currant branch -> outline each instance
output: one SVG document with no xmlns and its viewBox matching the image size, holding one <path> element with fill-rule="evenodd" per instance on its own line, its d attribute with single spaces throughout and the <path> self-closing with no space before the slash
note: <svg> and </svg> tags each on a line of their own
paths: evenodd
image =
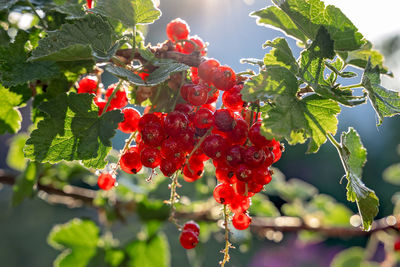
<svg viewBox="0 0 400 267">
<path fill-rule="evenodd" d="M 229 239 L 230 230 L 229 229 L 229 212 L 227 208 L 227 205 L 223 205 L 224 226 L 225 232 L 225 248 L 221 251 L 224 255 L 224 257 L 222 261 L 220 263 L 221 267 L 224 267 L 227 262 L 229 262 L 230 258 L 229 251 L 230 248 L 234 248 L 230 242 Z"/>
</svg>

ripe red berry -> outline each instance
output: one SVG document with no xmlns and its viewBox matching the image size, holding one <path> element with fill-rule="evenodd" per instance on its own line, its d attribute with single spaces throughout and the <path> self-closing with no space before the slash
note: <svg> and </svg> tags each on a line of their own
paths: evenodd
<svg viewBox="0 0 400 267">
<path fill-rule="evenodd" d="M 400 251 L 400 239 L 397 239 L 394 244 L 394 250 L 396 251 Z"/>
<path fill-rule="evenodd" d="M 235 172 L 237 179 L 243 182 L 249 182 L 252 178 L 253 173 L 251 168 L 245 164 L 239 164 L 236 169 Z"/>
<path fill-rule="evenodd" d="M 231 89 L 236 83 L 236 76 L 233 70 L 228 66 L 219 66 L 213 73 L 212 82 L 217 89 L 224 91 Z"/>
<path fill-rule="evenodd" d="M 231 168 L 225 164 L 218 164 L 218 165 L 216 168 L 215 173 L 216 177 L 219 182 L 224 183 L 232 184 L 236 182 L 237 180 L 236 176 L 235 178 L 235 173 L 234 169 Z"/>
<path fill-rule="evenodd" d="M 191 231 L 195 233 L 197 235 L 199 235 L 200 231 L 200 227 L 199 226 L 195 221 L 191 220 L 191 221 L 186 222 L 183 228 L 183 231 Z"/>
<path fill-rule="evenodd" d="M 196 113 L 194 117 L 194 123 L 195 127 L 202 129 L 207 129 L 211 127 L 214 123 L 214 116 L 212 112 L 208 109 L 204 108 L 200 108 Z"/>
<path fill-rule="evenodd" d="M 179 111 L 173 111 L 166 116 L 164 125 L 165 131 L 169 136 L 177 136 L 181 134 L 181 132 L 186 130 L 188 126 L 189 122 L 187 116 L 183 113 Z"/>
<path fill-rule="evenodd" d="M 99 109 L 98 113 L 99 117 L 102 113 L 106 105 L 106 101 L 103 99 L 99 97 L 95 97 L 93 100 L 96 105 L 97 105 Z M 107 111 L 110 111 L 111 110 L 110 105 L 107 109 Z"/>
<path fill-rule="evenodd" d="M 77 92 L 80 93 L 96 93 L 96 91 L 98 83 L 96 78 L 88 76 L 80 80 L 78 86 Z"/>
<path fill-rule="evenodd" d="M 163 174 L 164 176 L 169 177 L 173 175 L 178 169 L 180 167 L 178 162 L 174 161 L 175 160 L 167 159 L 163 158 L 160 163 L 160 170 Z"/>
<path fill-rule="evenodd" d="M 187 23 L 183 20 L 179 18 L 176 18 L 167 24 L 166 28 L 166 32 L 169 40 L 173 41 L 174 42 L 178 40 L 187 39 L 189 35 L 190 29 Z"/>
<path fill-rule="evenodd" d="M 194 87 L 196 85 L 191 83 L 186 83 L 185 85 L 184 83 L 180 89 L 180 94 L 183 99 L 188 102 L 189 101 L 188 99 L 188 95 L 189 89 Z"/>
<path fill-rule="evenodd" d="M 218 100 L 219 94 L 220 91 L 218 89 L 214 89 L 210 87 L 208 87 L 208 98 L 206 104 L 210 104 L 214 103 Z"/>
<path fill-rule="evenodd" d="M 110 107 L 113 109 L 119 109 L 125 107 L 128 103 L 127 95 L 126 94 L 125 89 L 121 86 L 114 96 L 112 100 L 110 102 Z M 106 102 L 111 95 L 117 85 L 115 84 L 109 86 L 106 92 Z"/>
<path fill-rule="evenodd" d="M 137 131 L 140 118 L 140 113 L 135 109 L 130 107 L 122 109 L 122 112 L 124 116 L 124 120 L 123 121 L 119 123 L 118 128 L 120 130 L 123 132 L 128 133 L 132 133 L 136 131 Z"/>
<path fill-rule="evenodd" d="M 220 64 L 217 60 L 213 59 L 208 59 L 200 64 L 198 68 L 198 74 L 201 79 L 205 82 L 209 84 L 212 84 L 214 72 L 219 66 Z"/>
<path fill-rule="evenodd" d="M 249 138 L 252 143 L 256 146 L 259 147 L 263 147 L 268 146 L 271 144 L 272 140 L 269 140 L 262 135 L 260 131 L 261 126 L 261 122 L 255 122 L 251 127 L 249 131 Z"/>
<path fill-rule="evenodd" d="M 146 145 L 150 146 L 157 147 L 161 145 L 165 138 L 165 134 L 164 129 L 160 126 L 156 124 L 150 124 L 142 129 L 140 132 L 142 140 Z"/>
<path fill-rule="evenodd" d="M 166 159 L 174 159 L 178 160 L 179 159 L 183 159 L 185 155 L 185 152 L 182 146 L 182 143 L 177 139 L 171 138 L 171 137 L 165 140 L 164 140 L 161 146 L 161 156 Z"/>
<path fill-rule="evenodd" d="M 188 102 L 193 105 L 196 106 L 200 106 L 204 104 L 206 104 L 208 97 L 208 87 L 204 85 L 200 84 L 188 88 L 187 97 Z"/>
<path fill-rule="evenodd" d="M 184 180 L 188 182 L 193 182 L 197 180 L 203 175 L 204 167 L 204 163 L 196 158 L 191 157 L 189 160 L 188 164 L 184 166 L 183 172 L 184 176 Z"/>
<path fill-rule="evenodd" d="M 242 156 L 245 150 L 242 146 L 238 145 L 234 145 L 229 148 L 226 153 L 226 161 L 230 167 L 236 167 L 240 164 L 243 163 L 243 159 Z"/>
<path fill-rule="evenodd" d="M 198 75 L 198 68 L 194 67 L 191 67 L 190 70 L 190 76 L 192 83 L 197 84 L 198 84 L 200 79 Z"/>
<path fill-rule="evenodd" d="M 243 156 L 244 163 L 251 167 L 257 167 L 264 163 L 264 162 L 266 158 L 266 154 L 264 150 L 255 146 L 250 146 L 252 147 L 249 147 L 244 151 Z"/>
<path fill-rule="evenodd" d="M 238 180 L 234 185 L 233 183 L 233 187 L 236 193 L 241 196 L 250 197 L 254 196 L 254 193 L 249 191 L 248 188 L 248 183 Z"/>
<path fill-rule="evenodd" d="M 242 97 L 241 92 L 240 94 L 242 87 L 243 89 L 243 85 L 236 85 L 230 89 L 229 90 L 224 92 L 222 96 L 222 101 L 225 107 L 233 111 L 239 111 L 243 108 L 244 102 L 241 97 Z"/>
<path fill-rule="evenodd" d="M 215 121 L 215 125 L 219 131 L 227 132 L 232 131 L 235 125 L 235 121 L 234 117 L 233 112 L 227 109 L 218 109 L 220 110 L 216 110 L 214 114 Z"/>
<path fill-rule="evenodd" d="M 235 213 L 232 219 L 232 223 L 234 227 L 238 230 L 244 230 L 248 228 L 251 222 L 251 217 L 246 213 Z"/>
<path fill-rule="evenodd" d="M 195 143 L 195 132 L 193 128 L 192 127 L 188 127 L 187 129 L 180 132 L 179 137 L 178 135 L 179 140 L 182 144 L 182 146 L 186 152 L 190 152 L 193 150 Z"/>
<path fill-rule="evenodd" d="M 190 42 L 188 42 L 186 41 L 183 46 L 181 52 L 185 54 L 190 54 L 194 52 L 195 51 L 199 51 L 201 56 L 205 56 L 206 52 L 203 40 L 198 36 L 196 35 L 189 38 L 189 40 L 193 42 L 198 46 L 196 48 L 195 45 Z"/>
<path fill-rule="evenodd" d="M 141 170 L 142 169 L 142 165 L 140 157 L 140 153 L 138 147 L 134 146 L 135 147 L 130 147 L 126 153 L 121 156 L 120 165 L 121 169 L 126 172 L 130 174 L 135 174 Z"/>
<path fill-rule="evenodd" d="M 272 152 L 274 156 L 274 158 L 273 163 L 278 162 L 281 157 L 282 153 L 281 144 L 277 141 L 274 139 L 273 138 L 272 142 L 270 143 L 272 143 Z M 270 146 L 271 148 L 271 144 L 268 146 Z"/>
<path fill-rule="evenodd" d="M 188 230 L 181 232 L 179 240 L 180 240 L 180 244 L 181 244 L 183 248 L 187 249 L 191 249 L 195 248 L 199 241 L 198 236 L 197 234 L 192 231 Z"/>
<path fill-rule="evenodd" d="M 234 190 L 230 185 L 226 183 L 223 183 L 218 185 L 214 188 L 213 195 L 213 196 L 216 201 L 217 202 L 221 204 L 228 204 L 232 202 L 234 198 L 235 194 Z"/>
<path fill-rule="evenodd" d="M 223 157 L 227 149 L 227 145 L 226 140 L 221 136 L 216 134 L 212 134 L 207 137 L 206 137 L 201 146 L 204 153 L 209 157 L 213 159 L 217 160 Z"/>
<path fill-rule="evenodd" d="M 245 143 L 247 139 L 248 135 L 248 125 L 246 121 L 240 118 L 235 120 L 233 130 L 227 133 L 229 140 L 232 144 L 239 144 L 241 145 Z"/>
<path fill-rule="evenodd" d="M 145 146 L 141 151 L 140 159 L 141 159 L 142 164 L 146 167 L 150 168 L 154 168 L 160 165 L 161 159 L 161 157 L 159 149 L 153 147 L 147 146 Z"/>
<path fill-rule="evenodd" d="M 146 127 L 151 125 L 155 125 L 161 127 L 162 127 L 162 123 L 161 120 L 156 114 L 152 113 L 146 113 L 141 117 L 139 121 L 138 126 L 139 131 L 143 130 Z"/>
<path fill-rule="evenodd" d="M 98 176 L 98 180 L 97 183 L 100 189 L 105 190 L 110 190 L 114 185 L 116 181 L 115 177 L 109 173 L 102 173 Z"/>
<path fill-rule="evenodd" d="M 248 197 L 243 196 L 239 195 L 235 195 L 234 199 L 233 200 L 230 204 L 229 206 L 232 212 L 237 213 L 242 213 L 246 211 L 250 206 L 250 198 Z"/>
<path fill-rule="evenodd" d="M 253 170 L 253 180 L 254 182 L 259 184 L 264 185 L 268 184 L 272 179 L 271 174 L 267 165 L 265 164 Z"/>
<path fill-rule="evenodd" d="M 90 10 L 92 7 L 92 1 L 94 0 L 88 0 L 85 2 L 87 2 L 87 6 Z"/>
</svg>

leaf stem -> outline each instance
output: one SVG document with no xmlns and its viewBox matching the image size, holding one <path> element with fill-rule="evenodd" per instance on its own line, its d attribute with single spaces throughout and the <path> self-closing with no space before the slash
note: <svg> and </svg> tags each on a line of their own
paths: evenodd
<svg viewBox="0 0 400 267">
<path fill-rule="evenodd" d="M 105 113 L 110 105 L 111 101 L 114 97 L 116 93 L 120 88 L 123 82 L 123 80 L 121 79 L 118 84 L 114 89 L 112 93 L 108 99 L 106 104 L 101 114 L 101 116 Z"/>
<path fill-rule="evenodd" d="M 229 251 L 230 248 L 233 248 L 229 240 L 229 235 L 230 231 L 228 225 L 228 221 L 229 215 L 227 207 L 227 205 L 224 205 L 223 211 L 224 213 L 224 219 L 225 237 L 225 247 L 223 251 L 224 255 L 223 261 L 220 262 L 221 267 L 224 267 L 227 262 L 229 262 L 230 258 Z"/>
<path fill-rule="evenodd" d="M 338 142 L 336 140 L 333 136 L 333 135 L 329 133 L 325 135 L 327 136 L 327 137 L 330 141 L 336 148 L 338 152 L 340 159 L 342 163 L 342 165 L 346 173 L 346 178 L 349 172 L 349 171 L 345 163 L 345 161 L 343 157 L 343 150 L 342 145 Z"/>
<path fill-rule="evenodd" d="M 362 87 L 364 86 L 360 83 L 361 84 L 357 84 L 341 87 L 339 88 L 341 89 L 348 89 Z"/>
<path fill-rule="evenodd" d="M 41 17 L 37 12 L 35 8 L 31 2 L 29 1 L 31 0 L 25 0 L 25 1 L 29 6 L 31 9 L 39 19 L 45 29 L 48 30 L 48 26 L 46 21 L 42 18 Z"/>
</svg>

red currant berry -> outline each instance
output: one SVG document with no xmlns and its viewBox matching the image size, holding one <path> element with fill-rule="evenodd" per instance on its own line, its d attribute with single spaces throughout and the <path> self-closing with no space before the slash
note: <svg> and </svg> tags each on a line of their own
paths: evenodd
<svg viewBox="0 0 400 267">
<path fill-rule="evenodd" d="M 217 60 L 213 59 L 208 59 L 200 64 L 198 68 L 198 74 L 200 78 L 204 81 L 209 84 L 211 84 L 213 80 L 214 71 L 218 68 L 220 64 Z"/>
<path fill-rule="evenodd" d="M 87 3 L 87 8 L 90 9 L 92 8 L 92 4 L 93 0 L 88 0 L 86 1 Z"/>
<path fill-rule="evenodd" d="M 196 158 L 191 157 L 189 160 L 188 164 L 184 166 L 183 172 L 185 181 L 190 182 L 192 182 L 198 179 L 203 175 L 204 167 L 204 163 Z"/>
<path fill-rule="evenodd" d="M 181 244 L 183 248 L 187 249 L 191 249 L 195 248 L 199 241 L 198 236 L 195 232 L 188 230 L 186 231 L 182 231 L 182 232 L 179 239 Z"/>
<path fill-rule="evenodd" d="M 226 153 L 226 161 L 228 164 L 228 165 L 232 167 L 236 167 L 243 162 L 242 155 L 243 155 L 245 150 L 242 146 L 238 145 L 234 145 L 229 148 Z"/>
<path fill-rule="evenodd" d="M 268 184 L 272 179 L 268 166 L 266 166 L 266 164 L 263 165 L 253 170 L 254 175 L 253 176 L 253 180 L 254 182 L 259 184 L 264 185 Z"/>
<path fill-rule="evenodd" d="M 232 144 L 240 144 L 240 145 L 245 143 L 247 139 L 248 133 L 248 125 L 246 121 L 242 119 L 236 119 L 234 123 L 234 125 L 233 130 L 227 133 L 229 140 Z"/>
<path fill-rule="evenodd" d="M 142 129 L 140 132 L 142 140 L 146 145 L 150 146 L 157 147 L 161 145 L 165 138 L 165 134 L 164 129 L 160 126 L 156 124 L 150 124 Z"/>
<path fill-rule="evenodd" d="M 162 122 L 160 118 L 154 113 L 146 113 L 148 114 L 144 114 L 140 119 L 138 125 L 138 130 L 141 131 L 146 127 L 152 125 L 162 127 Z"/>
<path fill-rule="evenodd" d="M 206 104 L 211 104 L 217 101 L 217 100 L 219 96 L 219 92 L 221 92 L 217 89 L 213 89 L 210 87 L 208 87 L 208 98 Z"/>
<path fill-rule="evenodd" d="M 212 112 L 208 109 L 202 108 L 200 108 L 196 113 L 194 117 L 194 125 L 198 128 L 203 129 L 207 129 L 211 127 L 214 123 L 214 116 Z"/>
<path fill-rule="evenodd" d="M 190 70 L 190 76 L 192 83 L 197 84 L 199 83 L 200 79 L 198 75 L 198 68 L 194 67 L 191 67 Z"/>
<path fill-rule="evenodd" d="M 235 172 L 236 178 L 241 181 L 244 182 L 249 182 L 251 179 L 252 181 L 252 173 L 253 175 L 252 169 L 248 166 L 244 164 L 239 164 L 236 169 Z"/>
<path fill-rule="evenodd" d="M 235 84 L 236 82 L 236 76 L 234 71 L 228 66 L 219 66 L 213 73 L 213 75 L 212 82 L 217 89 L 224 91 L 231 89 Z"/>
<path fill-rule="evenodd" d="M 180 133 L 178 137 L 180 141 L 182 144 L 182 146 L 186 152 L 190 152 L 193 150 L 195 143 L 195 132 L 193 128 L 192 127 L 188 127 L 188 128 Z"/>
<path fill-rule="evenodd" d="M 227 145 L 226 140 L 221 136 L 216 134 L 212 134 L 207 137 L 206 137 L 201 146 L 204 153 L 209 157 L 216 160 L 220 159 L 224 156 L 227 149 Z"/>
<path fill-rule="evenodd" d="M 163 158 L 160 163 L 160 170 L 163 174 L 164 176 L 169 177 L 173 175 L 178 169 L 179 167 L 179 163 L 174 161 L 175 160 L 165 159 Z"/>
<path fill-rule="evenodd" d="M 234 185 L 233 183 L 233 187 L 236 193 L 241 196 L 250 197 L 254 196 L 254 193 L 249 191 L 248 188 L 248 183 L 243 182 L 238 180 Z"/>
<path fill-rule="evenodd" d="M 261 126 L 261 122 L 257 122 L 252 125 L 249 131 L 249 138 L 252 143 L 256 146 L 259 147 L 263 147 L 268 146 L 271 144 L 272 140 L 269 140 L 262 135 L 260 131 Z"/>
<path fill-rule="evenodd" d="M 250 198 L 239 195 L 235 195 L 235 196 L 233 200 L 229 205 L 232 212 L 237 213 L 242 213 L 246 211 L 250 206 Z"/>
<path fill-rule="evenodd" d="M 282 154 L 282 150 L 281 145 L 279 142 L 274 139 L 273 139 L 270 145 L 270 148 L 272 145 L 272 152 L 274 156 L 274 158 L 273 163 L 274 163 L 280 160 Z"/>
<path fill-rule="evenodd" d="M 185 54 L 190 54 L 194 52 L 195 51 L 200 51 L 200 55 L 204 57 L 206 53 L 204 43 L 202 39 L 198 36 L 196 35 L 189 38 L 189 40 L 193 42 L 198 46 L 196 48 L 195 45 L 190 42 L 185 42 L 182 48 L 182 50 L 181 52 Z"/>
<path fill-rule="evenodd" d="M 208 97 L 208 87 L 200 84 L 189 88 L 188 90 L 187 99 L 189 103 L 195 106 L 200 106 L 204 104 L 206 104 Z"/>
<path fill-rule="evenodd" d="M 264 162 L 266 158 L 266 154 L 263 149 L 259 148 L 255 146 L 250 146 L 252 147 L 248 147 L 244 152 L 243 157 L 244 163 L 251 167 L 257 167 L 264 163 Z"/>
<path fill-rule="evenodd" d="M 172 138 L 165 139 L 161 146 L 161 156 L 167 159 L 183 159 L 185 155 L 185 152 L 182 146 L 182 143 L 176 139 Z"/>
<path fill-rule="evenodd" d="M 180 89 L 180 94 L 183 99 L 188 102 L 189 101 L 188 98 L 189 89 L 193 88 L 193 87 L 197 85 L 190 83 L 186 83 L 188 84 L 183 84 L 181 88 Z"/>
<path fill-rule="evenodd" d="M 110 190 L 115 184 L 116 180 L 114 176 L 109 173 L 102 173 L 98 176 L 98 180 L 97 183 L 100 189 L 105 190 Z"/>
<path fill-rule="evenodd" d="M 123 121 L 119 123 L 118 128 L 120 130 L 123 132 L 128 133 L 132 133 L 136 131 L 137 131 L 138 125 L 140 118 L 140 114 L 136 109 L 128 107 L 123 109 L 122 112 L 124 116 L 124 120 Z"/>
<path fill-rule="evenodd" d="M 400 239 L 397 239 L 394 244 L 394 250 L 396 251 L 400 251 Z"/>
<path fill-rule="evenodd" d="M 259 193 L 262 189 L 263 191 L 263 185 L 261 184 L 256 183 L 252 181 L 251 181 L 247 184 L 248 186 L 248 191 L 254 193 L 254 194 Z"/>
<path fill-rule="evenodd" d="M 226 183 L 223 183 L 218 185 L 214 188 L 213 195 L 213 196 L 216 201 L 217 202 L 221 204 L 229 204 L 233 201 L 235 194 L 234 190 L 230 185 Z"/>
<path fill-rule="evenodd" d="M 127 173 L 131 174 L 135 174 L 141 170 L 142 169 L 142 165 L 140 157 L 140 153 L 138 147 L 130 147 L 126 153 L 121 156 L 120 165 L 121 169 Z"/>
<path fill-rule="evenodd" d="M 232 131 L 235 125 L 235 121 L 234 117 L 233 112 L 227 109 L 218 109 L 220 110 L 216 110 L 214 114 L 215 121 L 215 125 L 219 131 L 227 132 Z"/>
<path fill-rule="evenodd" d="M 177 111 L 172 111 L 174 112 L 169 113 L 165 119 L 164 128 L 165 128 L 165 132 L 170 136 L 177 136 L 181 134 L 181 132 L 186 130 L 188 126 L 189 122 L 187 116 L 181 112 Z"/>
<path fill-rule="evenodd" d="M 242 110 L 244 103 L 244 102 L 241 97 L 242 97 L 241 92 L 240 94 L 242 87 L 243 89 L 243 85 L 236 85 L 229 90 L 224 92 L 222 96 L 222 101 L 225 107 L 233 111 L 238 111 Z"/>
<path fill-rule="evenodd" d="M 246 213 L 235 213 L 232 219 L 232 223 L 234 227 L 238 230 L 244 230 L 248 228 L 251 223 L 251 217 Z"/>
<path fill-rule="evenodd" d="M 141 151 L 141 153 L 140 158 L 143 165 L 144 166 L 150 168 L 156 168 L 154 167 L 160 166 L 159 165 L 161 161 L 161 157 L 159 149 L 153 147 L 147 146 L 145 146 Z"/>
<path fill-rule="evenodd" d="M 235 171 L 231 168 L 224 164 L 218 164 L 218 165 L 216 168 L 215 172 L 217 180 L 222 183 L 226 183 L 231 184 L 236 183 L 237 179 L 235 176 Z"/>
<path fill-rule="evenodd" d="M 169 23 L 167 24 L 166 31 L 169 41 L 170 39 L 173 43 L 174 42 L 178 40 L 187 39 L 189 35 L 190 29 L 187 23 L 183 20 L 179 18 L 176 18 Z"/>
<path fill-rule="evenodd" d="M 96 78 L 88 76 L 80 80 L 78 86 L 77 92 L 80 93 L 96 93 L 98 83 Z"/>
<path fill-rule="evenodd" d="M 191 220 L 191 221 L 186 222 L 183 228 L 183 231 L 191 231 L 197 235 L 199 235 L 200 231 L 200 227 L 199 226 L 195 221 Z"/>
<path fill-rule="evenodd" d="M 98 113 L 99 117 L 101 115 L 106 105 L 106 101 L 104 99 L 97 97 L 96 96 L 93 100 L 95 104 L 96 105 L 97 105 L 99 110 Z M 111 110 L 110 105 L 107 110 L 108 111 L 110 111 Z"/>
<path fill-rule="evenodd" d="M 126 94 L 125 89 L 121 86 L 120 88 L 115 94 L 113 98 L 110 102 L 110 107 L 113 109 L 119 109 L 125 107 L 128 103 L 127 95 Z M 115 84 L 109 86 L 106 92 L 106 99 L 108 102 L 108 98 L 111 96 L 114 89 L 117 85 Z"/>
</svg>

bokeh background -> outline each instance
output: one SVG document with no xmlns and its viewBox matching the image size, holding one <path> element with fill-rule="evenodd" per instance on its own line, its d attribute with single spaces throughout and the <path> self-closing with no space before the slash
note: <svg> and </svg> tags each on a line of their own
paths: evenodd
<svg viewBox="0 0 400 267">
<path fill-rule="evenodd" d="M 230 65 L 237 73 L 253 67 L 240 64 L 240 58 L 262 58 L 266 51 L 262 49 L 263 42 L 285 35 L 273 29 L 257 26 L 254 19 L 249 16 L 250 12 L 262 8 L 272 3 L 262 0 L 160 0 L 160 8 L 163 13 L 162 18 L 149 27 L 146 42 L 157 43 L 166 40 L 165 25 L 177 16 L 187 21 L 191 28 L 191 33 L 196 34 L 209 43 L 208 56 L 216 58 L 222 63 Z M 95 211 L 88 208 L 70 209 L 66 207 L 50 205 L 36 197 L 13 209 L 10 203 L 12 191 L 8 186 L 0 187 L 0 266 L 27 266 L 34 267 L 51 266 L 52 262 L 59 252 L 51 248 L 46 242 L 47 235 L 53 224 L 64 223 L 74 217 L 89 217 L 96 220 Z M 400 142 L 400 118 L 386 118 L 381 127 L 376 126 L 377 117 L 370 103 L 353 108 L 343 108 L 339 116 L 339 133 L 352 126 L 360 133 L 363 142 L 368 151 L 368 161 L 364 169 L 363 179 L 367 186 L 374 189 L 380 200 L 380 211 L 377 218 L 391 214 L 393 207 L 391 198 L 400 188 L 382 181 L 382 173 L 387 166 L 400 161 L 397 147 Z M 338 251 L 353 245 L 365 246 L 366 238 L 340 239 L 329 239 L 323 243 L 312 245 L 303 245 L 296 241 L 296 234 L 285 234 L 282 240 L 275 242 L 255 237 L 251 238 L 251 246 L 238 247 L 231 252 L 232 258 L 230 266 L 328 266 L 332 258 Z M 400 25 L 398 21 L 399 1 L 363 1 L 359 0 L 345 1 L 330 0 L 325 2 L 339 7 L 355 24 L 367 39 L 371 40 L 387 58 L 386 64 L 394 73 L 395 79 L 384 79 L 384 84 L 390 89 L 399 89 L 400 64 L 398 64 L 400 47 Z M 345 184 L 338 183 L 344 172 L 335 148 L 329 143 L 325 143 L 317 154 L 305 155 L 306 145 L 286 146 L 286 151 L 277 166 L 287 177 L 295 177 L 306 181 L 317 187 L 320 192 L 327 193 L 356 212 L 355 204 L 347 203 Z M 172 252 L 171 266 L 215 266 L 222 256 L 218 252 L 222 246 L 222 242 L 213 238 L 196 249 L 196 257 L 191 250 L 186 254 L 179 246 L 174 228 L 168 225 L 166 229 Z M 10 135 L 0 136 L 0 168 L 7 169 L 6 158 Z M 115 226 L 116 234 L 120 236 L 128 235 L 138 230 L 132 225 L 128 227 L 121 225 Z M 22 131 L 26 131 L 29 124 L 29 106 L 23 109 L 24 119 Z M 114 142 L 116 149 L 120 149 L 126 136 L 120 133 L 116 135 Z M 299 51 L 294 40 L 288 39 L 295 55 L 299 56 Z M 382 256 L 379 252 L 374 259 L 382 261 Z M 138 219 L 134 216 L 128 220 L 133 223 Z M 353 70 L 360 75 L 361 71 Z"/>
</svg>

